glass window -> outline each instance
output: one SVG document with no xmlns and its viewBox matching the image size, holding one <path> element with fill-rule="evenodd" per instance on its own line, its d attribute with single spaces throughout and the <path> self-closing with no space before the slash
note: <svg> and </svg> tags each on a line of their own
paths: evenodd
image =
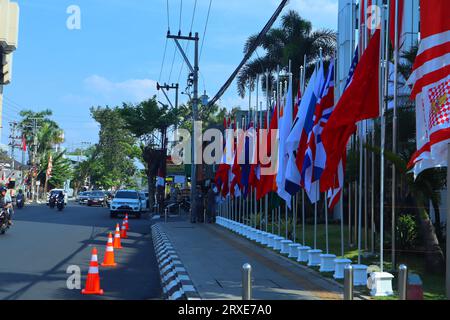
<svg viewBox="0 0 450 320">
<path fill-rule="evenodd" d="M 115 198 L 124 199 L 138 199 L 138 194 L 137 192 L 121 191 L 116 193 Z"/>
</svg>

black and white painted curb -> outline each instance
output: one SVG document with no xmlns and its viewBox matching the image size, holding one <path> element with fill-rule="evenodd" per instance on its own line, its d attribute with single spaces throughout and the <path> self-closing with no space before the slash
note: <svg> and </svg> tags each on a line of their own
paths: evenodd
<svg viewBox="0 0 450 320">
<path fill-rule="evenodd" d="M 158 224 L 152 224 L 152 237 L 160 273 L 164 296 L 169 300 L 200 300 L 200 297 L 191 280 L 190 279 L 188 274 L 166 234 Z"/>
</svg>

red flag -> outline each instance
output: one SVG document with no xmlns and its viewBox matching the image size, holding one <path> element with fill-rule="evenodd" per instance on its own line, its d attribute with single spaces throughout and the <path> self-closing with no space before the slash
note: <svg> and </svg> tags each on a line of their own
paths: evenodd
<svg viewBox="0 0 450 320">
<path fill-rule="evenodd" d="M 264 169 L 271 170 L 271 161 L 267 164 L 261 164 L 260 188 L 257 189 L 257 199 L 259 200 L 269 193 L 277 190 L 276 185 L 276 173 L 272 174 L 272 175 L 264 173 Z M 278 107 L 276 106 L 273 112 L 272 118 L 270 124 L 269 130 L 267 133 L 267 137 L 266 141 L 267 147 L 267 156 L 271 158 L 271 145 L 272 147 L 271 134 L 272 130 L 278 130 Z"/>
<path fill-rule="evenodd" d="M 363 120 L 374 118 L 379 116 L 379 75 L 380 53 L 380 30 L 377 30 L 361 58 L 360 62 L 356 67 L 353 79 L 349 86 L 340 99 L 323 132 L 322 137 L 327 156 L 326 166 L 321 181 L 325 185 L 321 185 L 321 190 L 326 190 L 333 187 L 334 182 L 334 178 L 339 163 L 346 148 L 349 139 L 357 130 L 356 123 Z"/>
<path fill-rule="evenodd" d="M 449 117 L 450 95 L 450 20 L 447 13 L 448 1 L 440 0 L 421 0 L 420 4 L 421 10 L 421 40 L 411 76 L 407 83 L 413 85 L 412 96 L 416 101 L 416 133 L 417 149 L 408 166 L 414 166 L 414 173 L 416 177 L 424 170 L 434 167 L 448 166 L 446 154 L 450 137 L 450 122 Z"/>
<path fill-rule="evenodd" d="M 448 7 L 448 1 L 440 0 L 431 0 L 423 1 L 420 2 L 421 12 L 421 40 L 411 76 L 407 83 L 413 84 L 413 88 L 411 98 L 414 99 L 417 94 L 421 92 L 423 88 L 444 78 L 450 74 L 450 64 L 448 64 L 450 52 L 450 20 L 447 13 Z"/>
<path fill-rule="evenodd" d="M 398 35 L 399 41 L 400 41 L 403 29 L 404 7 L 404 0 L 398 0 L 398 12 L 395 11 L 396 1 L 397 0 L 392 0 L 390 3 L 390 40 L 393 47 L 395 44 L 395 17 L 398 16 Z M 399 46 L 400 48 L 403 44 L 399 42 Z"/>
<path fill-rule="evenodd" d="M 26 152 L 27 150 L 27 148 L 25 136 L 22 136 L 22 142 L 21 147 L 22 151 Z"/>
</svg>

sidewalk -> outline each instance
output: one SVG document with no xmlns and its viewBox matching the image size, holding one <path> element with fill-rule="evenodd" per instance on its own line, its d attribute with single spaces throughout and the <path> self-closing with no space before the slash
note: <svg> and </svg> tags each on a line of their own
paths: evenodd
<svg viewBox="0 0 450 320">
<path fill-rule="evenodd" d="M 342 300 L 342 288 L 321 277 L 314 272 L 251 242 L 217 225 L 199 224 L 192 224 L 179 218 L 170 218 L 167 224 L 160 220 L 160 226 L 166 233 L 172 243 L 198 292 L 201 298 L 210 300 L 223 299 L 240 300 L 242 293 L 241 280 L 242 282 L 241 268 L 244 263 L 250 263 L 253 269 L 253 298 L 268 300 Z"/>
</svg>

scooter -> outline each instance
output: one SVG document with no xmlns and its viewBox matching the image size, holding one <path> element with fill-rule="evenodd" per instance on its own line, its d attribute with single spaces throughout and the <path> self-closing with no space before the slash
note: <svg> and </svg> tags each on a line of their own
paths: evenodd
<svg viewBox="0 0 450 320">
<path fill-rule="evenodd" d="M 62 211 L 64 208 L 65 207 L 64 198 L 59 198 L 57 201 L 57 207 L 58 211 Z"/>
<path fill-rule="evenodd" d="M 16 206 L 18 209 L 22 209 L 24 206 L 24 200 L 23 198 L 19 198 L 19 196 L 16 200 Z"/>
<path fill-rule="evenodd" d="M 5 234 L 5 233 L 9 228 L 10 227 L 8 221 L 8 217 L 9 215 L 7 209 L 1 209 L 0 214 L 0 234 Z"/>
<path fill-rule="evenodd" d="M 55 197 L 50 197 L 49 201 L 49 205 L 50 209 L 54 209 L 56 204 L 56 200 Z"/>
</svg>

